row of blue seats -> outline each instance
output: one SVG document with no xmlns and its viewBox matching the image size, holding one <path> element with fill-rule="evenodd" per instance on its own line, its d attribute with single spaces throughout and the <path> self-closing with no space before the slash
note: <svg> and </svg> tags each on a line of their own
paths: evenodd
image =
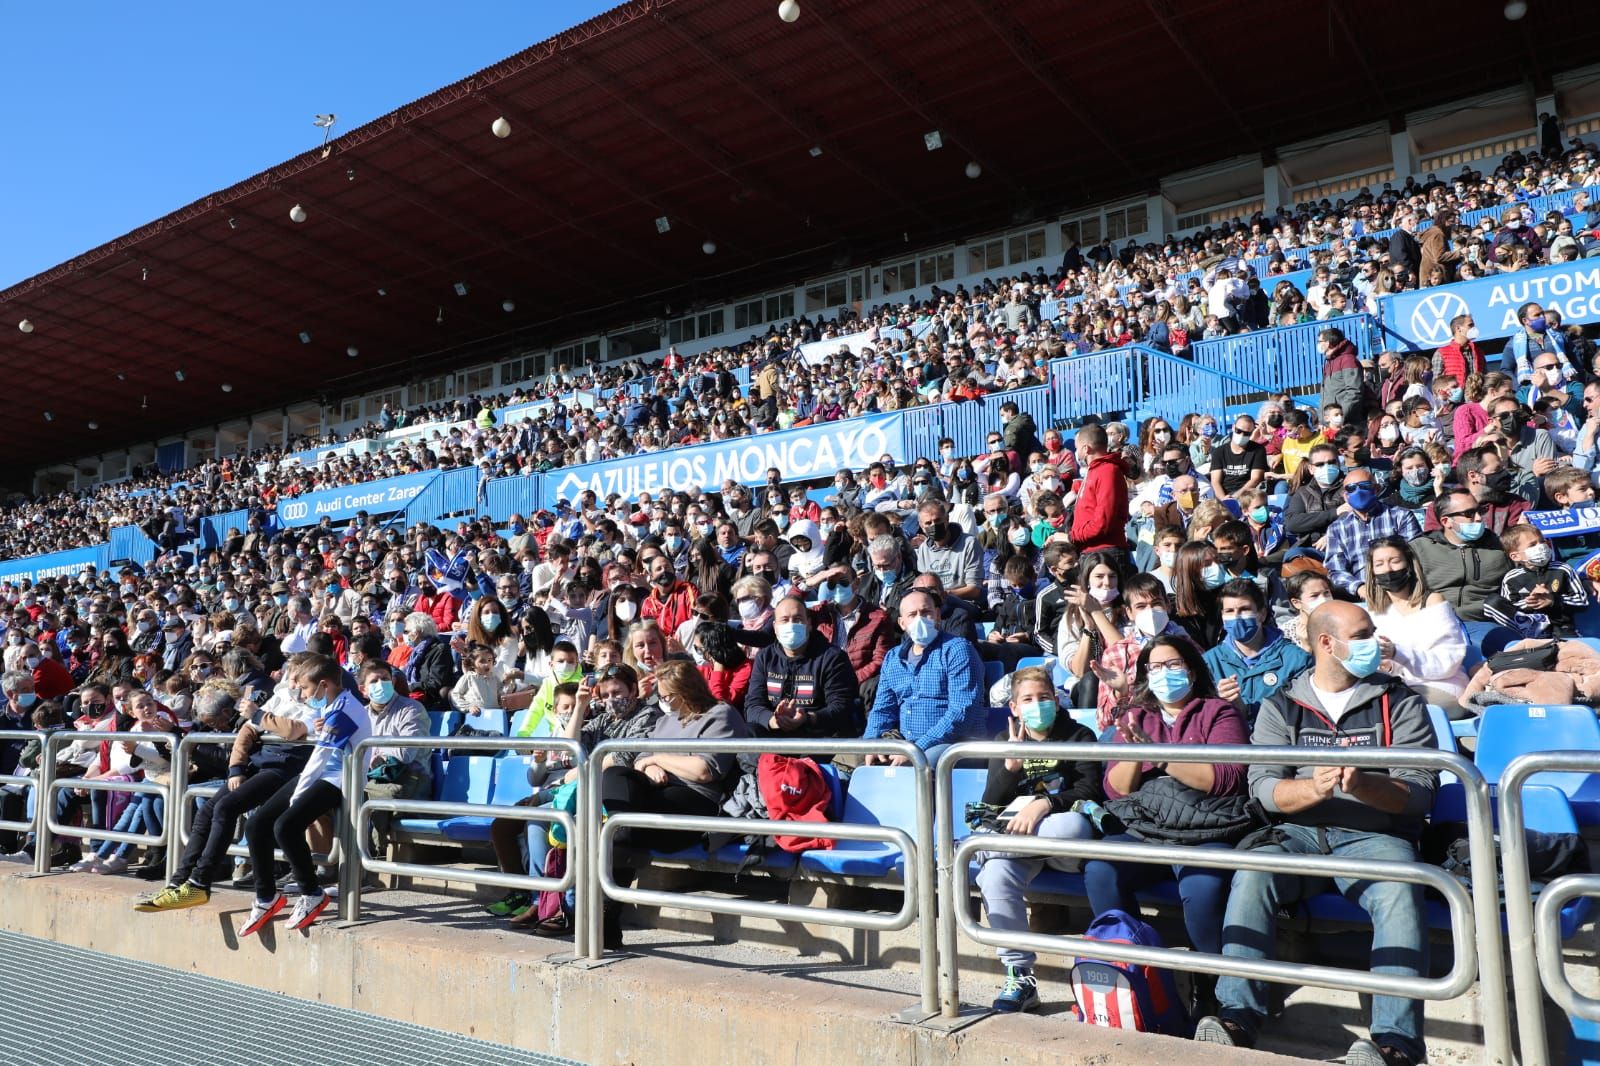
<svg viewBox="0 0 1600 1066">
<path fill-rule="evenodd" d="M 1479 766 L 1493 785 L 1510 761 L 1524 752 L 1568 749 L 1600 751 L 1600 721 L 1589 707 L 1495 706 L 1482 718 Z M 911 770 L 892 767 L 860 767 L 845 782 L 831 765 L 825 768 L 835 796 L 829 816 L 843 823 L 888 826 L 914 832 L 916 784 Z M 774 849 L 767 852 L 758 867 L 766 873 L 820 879 L 846 879 L 877 883 L 902 879 L 905 857 L 890 843 L 840 840 L 833 848 L 794 854 Z M 436 799 L 509 806 L 530 794 L 527 755 L 471 755 L 450 759 L 436 779 Z M 1578 833 L 1580 824 L 1600 824 L 1600 774 L 1543 774 L 1524 793 L 1526 827 L 1553 833 Z M 480 818 L 400 818 L 396 828 L 405 835 L 460 844 L 482 843 L 488 839 L 490 819 Z M 656 856 L 665 862 L 737 869 L 748 856 L 747 844 L 735 842 L 711 848 L 704 843 Z M 1307 902 L 1303 913 L 1318 921 L 1364 923 L 1365 917 L 1356 904 L 1330 892 Z M 1081 900 L 1086 896 L 1081 875 L 1047 869 L 1032 886 L 1035 896 Z M 957 768 L 952 777 L 953 809 L 960 812 L 983 795 L 986 770 Z M 1442 783 L 1434 819 L 1456 821 L 1465 818 L 1460 787 L 1448 773 Z M 1440 748 L 1455 751 L 1455 738 L 1441 709 L 1430 708 Z M 1563 912 L 1563 936 L 1573 934 L 1588 908 L 1580 899 Z M 1175 884 L 1159 884 L 1140 897 L 1149 903 L 1176 903 Z M 1428 920 L 1434 928 L 1448 928 L 1447 910 L 1441 902 L 1431 901 Z M 960 821 L 952 829 L 957 840 L 971 831 Z"/>
</svg>

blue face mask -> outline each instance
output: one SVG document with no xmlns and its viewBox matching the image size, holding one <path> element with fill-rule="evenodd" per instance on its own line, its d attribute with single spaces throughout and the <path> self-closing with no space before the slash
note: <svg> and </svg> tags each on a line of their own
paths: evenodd
<svg viewBox="0 0 1600 1066">
<path fill-rule="evenodd" d="M 882 585 L 886 586 L 891 586 L 897 581 L 899 574 L 898 570 L 881 570 L 874 568 L 873 573 Z"/>
<path fill-rule="evenodd" d="M 809 636 L 808 629 L 804 623 L 786 623 L 775 626 L 775 635 L 780 644 L 786 649 L 792 651 L 797 651 L 804 646 Z"/>
<path fill-rule="evenodd" d="M 1465 542 L 1474 542 L 1481 538 L 1485 530 L 1485 525 L 1482 521 L 1460 522 L 1456 527 L 1457 535 Z"/>
<path fill-rule="evenodd" d="M 1257 615 L 1242 615 L 1224 619 L 1222 623 L 1227 636 L 1239 643 L 1250 644 L 1261 631 L 1260 620 Z"/>
<path fill-rule="evenodd" d="M 312 696 L 306 700 L 307 706 L 316 711 L 324 710 L 328 705 L 329 701 L 327 697 L 323 696 Z"/>
<path fill-rule="evenodd" d="M 1339 660 L 1344 669 L 1356 678 L 1365 678 L 1378 670 L 1381 659 L 1381 651 L 1378 638 L 1374 637 L 1354 639 L 1343 642 L 1347 645 L 1347 655 Z"/>
<path fill-rule="evenodd" d="M 846 605 L 852 601 L 855 596 L 850 585 L 835 585 L 828 587 L 828 597 L 836 604 L 842 606 Z"/>
<path fill-rule="evenodd" d="M 1164 703 L 1173 704 L 1183 699 L 1189 692 L 1192 686 L 1188 670 L 1179 668 L 1153 670 L 1148 673 L 1147 680 L 1149 691 Z"/>
<path fill-rule="evenodd" d="M 1019 718 L 1025 727 L 1038 733 L 1047 733 L 1052 727 L 1057 715 L 1057 706 L 1053 700 L 1041 700 L 1031 704 L 1025 704 L 1019 707 Z"/>
<path fill-rule="evenodd" d="M 1209 564 L 1202 570 L 1201 578 L 1207 589 L 1215 589 L 1226 583 L 1229 579 L 1227 572 L 1219 563 L 1214 562 Z"/>
<path fill-rule="evenodd" d="M 1331 487 L 1340 480 L 1342 473 L 1337 463 L 1330 462 L 1323 466 L 1315 469 L 1317 481 L 1325 487 Z"/>
<path fill-rule="evenodd" d="M 389 681 L 376 681 L 369 684 L 367 691 L 369 699 L 372 703 L 379 705 L 386 705 L 394 698 L 395 692 L 393 683 Z"/>
<path fill-rule="evenodd" d="M 30 708 L 36 701 L 37 697 L 35 693 L 30 692 L 26 693 L 20 693 L 12 697 L 12 702 L 18 707 L 24 709 Z"/>
<path fill-rule="evenodd" d="M 1377 503 L 1377 495 L 1371 484 L 1367 482 L 1362 482 L 1351 488 L 1346 494 L 1347 501 L 1353 509 L 1364 512 L 1368 511 Z"/>
<path fill-rule="evenodd" d="M 911 622 L 907 632 L 914 644 L 923 647 L 930 645 L 938 634 L 937 624 L 931 619 L 925 616 L 919 616 Z"/>
<path fill-rule="evenodd" d="M 287 605 L 289 600 L 289 596 L 285 594 L 278 594 L 274 596 L 274 600 L 277 605 L 282 606 Z"/>
</svg>

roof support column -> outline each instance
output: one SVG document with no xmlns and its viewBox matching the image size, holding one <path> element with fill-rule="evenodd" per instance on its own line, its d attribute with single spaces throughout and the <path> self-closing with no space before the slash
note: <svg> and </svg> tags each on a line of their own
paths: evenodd
<svg viewBox="0 0 1600 1066">
<path fill-rule="evenodd" d="M 1407 127 L 1400 123 L 1391 124 L 1391 149 L 1395 174 L 1394 181 L 1398 187 L 1409 177 L 1419 170 L 1419 155 L 1415 141 Z"/>
<path fill-rule="evenodd" d="M 1269 216 L 1275 214 L 1280 208 L 1292 205 L 1293 201 L 1291 187 L 1287 177 L 1280 164 L 1275 163 L 1263 164 L 1263 187 L 1264 213 Z"/>
<path fill-rule="evenodd" d="M 1534 112 L 1533 117 L 1535 133 L 1540 136 L 1541 155 L 1543 151 L 1543 131 L 1541 121 L 1542 115 L 1551 115 L 1559 125 L 1561 117 L 1558 107 L 1557 97 L 1553 91 L 1548 91 L 1537 95 L 1534 102 Z"/>
<path fill-rule="evenodd" d="M 1157 191 L 1148 197 L 1146 211 L 1146 230 L 1159 241 L 1165 239 L 1166 235 L 1174 231 L 1176 215 L 1174 203 L 1161 192 Z"/>
</svg>

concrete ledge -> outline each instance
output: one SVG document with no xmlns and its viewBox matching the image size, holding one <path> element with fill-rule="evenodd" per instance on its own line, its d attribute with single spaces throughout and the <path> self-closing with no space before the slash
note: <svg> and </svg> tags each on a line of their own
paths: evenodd
<svg viewBox="0 0 1600 1066">
<path fill-rule="evenodd" d="M 0 928 L 69 944 L 591 1063 L 639 1063 L 654 1066 L 711 1066 L 716 1063 L 871 1062 L 885 1066 L 989 1066 L 999 1063 L 1059 1066 L 1132 1066 L 1178 1056 L 1197 1066 L 1288 1063 L 1302 1060 L 1083 1026 L 1066 1015 L 991 1017 L 951 1034 L 895 1022 L 893 1015 L 913 1001 L 898 992 L 766 972 L 724 961 L 688 961 L 645 953 L 592 969 L 550 961 L 571 945 L 512 933 L 466 917 L 446 918 L 384 905 L 382 894 L 371 898 L 375 920 L 344 929 L 327 920 L 305 934 L 288 933 L 280 925 L 241 943 L 232 931 L 249 903 L 247 893 L 220 890 L 208 905 L 170 914 L 135 914 L 130 905 L 144 885 L 127 879 L 64 874 L 36 878 L 0 867 Z"/>
</svg>

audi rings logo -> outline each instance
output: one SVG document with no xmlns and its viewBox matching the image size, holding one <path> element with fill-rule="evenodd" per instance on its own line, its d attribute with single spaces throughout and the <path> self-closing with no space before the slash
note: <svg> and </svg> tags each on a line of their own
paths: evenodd
<svg viewBox="0 0 1600 1066">
<path fill-rule="evenodd" d="M 1460 295 L 1447 292 L 1432 293 L 1419 301 L 1413 310 L 1410 321 L 1410 327 L 1413 338 L 1419 343 L 1430 346 L 1443 345 L 1451 336 L 1450 321 L 1459 315 L 1469 312 L 1468 304 Z"/>
<path fill-rule="evenodd" d="M 302 519 L 308 517 L 310 509 L 308 503 L 301 501 L 296 501 L 283 504 L 283 518 L 290 521 Z"/>
</svg>

